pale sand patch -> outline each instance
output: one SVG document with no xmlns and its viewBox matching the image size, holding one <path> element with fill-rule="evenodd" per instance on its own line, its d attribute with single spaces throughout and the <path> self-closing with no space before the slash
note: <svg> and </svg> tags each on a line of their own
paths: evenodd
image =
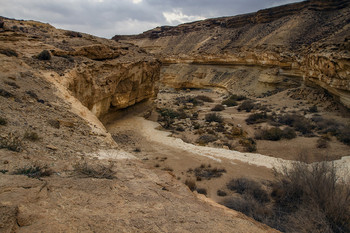
<svg viewBox="0 0 350 233">
<path fill-rule="evenodd" d="M 99 159 L 115 159 L 119 160 L 128 159 L 137 159 L 135 156 L 130 153 L 127 152 L 122 150 L 116 150 L 110 149 L 112 150 L 99 150 L 98 152 L 87 154 L 90 156 L 96 157 Z"/>
</svg>

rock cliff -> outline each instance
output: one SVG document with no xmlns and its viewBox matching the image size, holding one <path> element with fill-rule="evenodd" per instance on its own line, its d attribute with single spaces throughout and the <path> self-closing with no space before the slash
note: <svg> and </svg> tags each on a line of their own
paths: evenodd
<svg viewBox="0 0 350 233">
<path fill-rule="evenodd" d="M 325 1 L 312 0 L 263 10 L 254 13 L 230 17 L 225 17 L 184 24 L 174 27 L 167 26 L 159 27 L 135 36 L 115 36 L 114 40 L 131 42 L 158 56 L 165 63 L 211 64 L 240 65 L 256 65 L 274 69 L 279 68 L 287 70 L 289 74 L 317 84 L 326 89 L 339 99 L 345 105 L 350 107 L 350 75 L 349 64 L 350 32 L 349 28 L 350 22 L 350 5 L 348 1 L 340 0 L 329 0 Z"/>
</svg>

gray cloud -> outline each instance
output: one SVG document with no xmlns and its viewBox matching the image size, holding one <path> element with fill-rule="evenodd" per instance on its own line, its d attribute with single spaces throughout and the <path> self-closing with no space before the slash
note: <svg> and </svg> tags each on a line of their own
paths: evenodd
<svg viewBox="0 0 350 233">
<path fill-rule="evenodd" d="M 19 19 L 31 19 L 49 23 L 57 27 L 65 29 L 79 31 L 103 37 L 109 38 L 116 34 L 135 34 L 163 25 L 175 25 L 186 22 L 212 17 L 229 16 L 251 12 L 270 7 L 293 2 L 297 2 L 297 0 L 216 0 L 129 0 L 2 0 L 0 11 L 0 15 L 7 17 Z"/>
</svg>

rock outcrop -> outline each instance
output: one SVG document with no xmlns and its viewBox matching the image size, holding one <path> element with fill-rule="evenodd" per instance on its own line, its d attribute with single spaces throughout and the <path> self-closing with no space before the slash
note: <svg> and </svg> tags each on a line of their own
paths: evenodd
<svg viewBox="0 0 350 233">
<path fill-rule="evenodd" d="M 184 24 L 174 27 L 167 26 L 159 27 L 135 36 L 115 36 L 114 40 L 131 42 L 158 56 L 165 63 L 170 63 L 244 65 L 256 65 L 274 69 L 279 68 L 289 70 L 289 74 L 317 84 L 326 89 L 339 99 L 345 105 L 350 107 L 350 72 L 349 67 L 350 29 L 350 2 L 343 0 L 329 0 L 325 1 L 312 0 L 263 10 L 254 13 L 230 17 L 225 17 Z"/>
</svg>

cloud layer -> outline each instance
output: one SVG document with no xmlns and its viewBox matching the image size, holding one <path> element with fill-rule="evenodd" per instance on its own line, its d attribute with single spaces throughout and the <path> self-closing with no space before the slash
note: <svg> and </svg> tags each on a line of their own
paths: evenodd
<svg viewBox="0 0 350 233">
<path fill-rule="evenodd" d="M 137 34 L 161 25 L 173 25 L 212 17 L 229 16 L 251 12 L 264 8 L 298 1 L 296 0 L 214 0 L 119 0 L 2 0 L 0 11 L 1 16 L 19 19 L 30 19 L 49 23 L 56 27 L 71 30 L 79 31 L 107 38 L 110 38 L 116 34 Z"/>
</svg>

